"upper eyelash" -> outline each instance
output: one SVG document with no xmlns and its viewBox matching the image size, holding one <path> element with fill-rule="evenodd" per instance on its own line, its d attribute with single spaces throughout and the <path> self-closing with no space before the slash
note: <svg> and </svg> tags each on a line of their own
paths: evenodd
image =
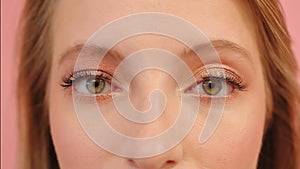
<svg viewBox="0 0 300 169">
<path fill-rule="evenodd" d="M 242 78 L 231 70 L 227 68 L 222 67 L 213 67 L 215 68 L 211 68 L 207 69 L 203 68 L 196 72 L 195 77 L 200 76 L 201 80 L 197 82 L 197 84 L 206 80 L 213 79 L 211 78 L 225 80 L 236 88 L 240 90 L 244 90 L 247 86 L 243 81 Z M 85 70 L 81 70 L 69 73 L 66 77 L 63 78 L 63 84 L 61 84 L 61 86 L 66 88 L 70 86 L 78 79 L 85 77 L 91 76 L 95 76 L 105 80 L 109 82 L 111 82 L 112 78 L 112 75 L 102 70 L 90 69 L 83 69 Z"/>
<path fill-rule="evenodd" d="M 203 78 L 202 82 L 203 81 L 211 79 L 217 79 L 226 80 L 226 82 L 232 85 L 232 87 L 233 85 L 235 89 L 241 90 L 245 90 L 246 86 L 246 85 L 241 82 L 237 82 L 233 80 L 229 77 L 227 78 L 221 77 L 209 76 L 211 77 Z"/>
<path fill-rule="evenodd" d="M 202 69 L 195 74 L 196 78 L 198 76 L 200 76 L 201 80 L 198 82 L 196 83 L 202 82 L 206 80 L 213 79 L 217 79 L 226 80 L 229 84 L 233 85 L 236 89 L 241 90 L 245 90 L 245 89 L 247 86 L 244 82 L 241 77 L 231 70 L 227 68 L 222 67 L 215 67 L 211 69 Z"/>
<path fill-rule="evenodd" d="M 112 74 L 111 76 L 109 73 L 102 70 L 90 69 L 84 69 L 86 70 L 81 70 L 69 73 L 68 75 L 63 78 L 63 84 L 61 84 L 61 86 L 66 88 L 70 86 L 77 80 L 81 78 L 87 77 L 89 76 L 93 76 L 98 77 L 109 82 L 111 82 L 112 78 Z"/>
</svg>

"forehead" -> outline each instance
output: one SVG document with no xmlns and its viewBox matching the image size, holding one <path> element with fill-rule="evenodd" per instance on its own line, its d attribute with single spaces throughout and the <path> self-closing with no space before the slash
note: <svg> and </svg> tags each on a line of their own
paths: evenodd
<svg viewBox="0 0 300 169">
<path fill-rule="evenodd" d="M 252 56 L 258 56 L 257 47 L 255 37 L 254 27 L 250 17 L 246 9 L 240 1 L 226 0 L 188 0 L 184 1 L 180 0 L 168 0 L 164 1 L 154 0 L 125 0 L 121 1 L 113 0 L 87 0 L 83 1 L 79 0 L 62 0 L 58 2 L 53 21 L 54 43 L 54 60 L 58 60 L 61 53 L 67 48 L 78 43 L 84 42 L 94 33 L 100 28 L 116 19 L 132 14 L 142 12 L 158 12 L 169 13 L 182 18 L 195 25 L 206 34 L 209 39 L 225 39 L 236 43 L 249 50 Z M 158 41 L 155 47 L 162 46 L 166 46 L 166 41 Z M 151 40 L 147 40 L 152 44 Z M 127 50 L 127 47 L 122 48 Z"/>
</svg>

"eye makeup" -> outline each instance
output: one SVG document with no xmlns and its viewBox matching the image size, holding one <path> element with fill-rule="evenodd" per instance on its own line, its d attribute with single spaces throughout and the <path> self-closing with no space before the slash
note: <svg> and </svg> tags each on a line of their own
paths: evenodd
<svg viewBox="0 0 300 169">
<path fill-rule="evenodd" d="M 195 71 L 195 75 L 196 79 L 200 79 L 198 81 L 198 83 L 205 80 L 213 79 L 217 79 L 224 80 L 229 84 L 233 86 L 235 90 L 236 89 L 241 90 L 241 91 L 246 89 L 247 87 L 247 85 L 242 78 L 241 75 L 234 70 L 230 67 L 226 65 L 220 64 L 208 64 L 210 65 L 206 65 Z"/>
<path fill-rule="evenodd" d="M 111 85 L 112 78 L 111 74 L 107 72 L 102 70 L 88 69 L 82 69 L 84 70 L 74 71 L 76 72 L 71 72 L 65 76 L 62 80 L 61 87 L 63 87 L 67 93 L 71 95 L 75 91 L 75 99 L 80 102 L 90 103 L 94 102 L 94 98 L 95 96 L 97 101 L 104 101 L 111 98 L 112 94 L 112 90 L 113 91 L 115 87 Z M 101 81 L 102 87 L 102 88 L 99 93 L 94 91 L 99 91 L 98 89 Z M 73 90 L 72 92 L 72 87 L 74 84 L 74 91 Z M 91 85 L 91 81 L 95 82 Z"/>
<path fill-rule="evenodd" d="M 234 70 L 230 67 L 222 64 L 209 64 L 202 67 L 194 71 L 194 77 L 196 80 L 196 84 L 191 84 L 188 88 L 183 91 L 186 92 L 193 92 L 200 97 L 227 97 L 231 96 L 234 92 L 239 91 L 244 91 L 247 87 L 247 85 L 239 74 Z M 102 98 L 97 100 L 102 101 L 106 99 L 111 97 L 112 92 L 119 91 L 121 90 L 121 84 L 117 85 L 112 85 L 112 78 L 113 78 L 112 74 L 104 70 L 96 69 L 83 69 L 78 71 L 72 72 L 66 75 L 62 80 L 61 86 L 66 89 L 71 89 L 71 86 L 83 80 L 90 79 L 96 79 L 101 80 L 105 82 L 106 86 L 110 85 L 110 89 L 103 93 L 97 93 L 83 94 L 79 91 L 75 91 L 80 94 L 77 96 L 89 97 L 93 97 Z M 207 92 L 208 88 L 211 91 L 218 91 L 222 90 L 222 87 L 228 90 L 224 96 L 216 95 L 219 93 L 212 94 L 211 92 Z M 194 87 L 203 91 L 202 93 L 194 92 Z M 218 89 L 214 88 L 218 85 Z M 86 87 L 83 82 L 83 87 Z"/>
<path fill-rule="evenodd" d="M 76 72 L 71 72 L 66 76 L 63 78 L 61 86 L 66 88 L 71 86 L 75 81 L 81 78 L 90 77 L 100 78 L 101 79 L 106 81 L 107 82 L 111 83 L 112 77 L 112 75 L 111 74 L 107 72 L 102 70 L 88 69 L 82 69 L 84 70 L 74 71 Z"/>
</svg>

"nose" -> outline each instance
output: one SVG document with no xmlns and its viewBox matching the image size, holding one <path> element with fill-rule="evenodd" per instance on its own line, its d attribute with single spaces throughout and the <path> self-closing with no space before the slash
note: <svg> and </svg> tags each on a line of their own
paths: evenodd
<svg viewBox="0 0 300 169">
<path fill-rule="evenodd" d="M 176 147 L 163 154 L 153 157 L 142 159 L 129 159 L 129 161 L 130 165 L 138 169 L 170 169 L 174 167 L 182 160 L 183 152 L 181 145 L 177 145 Z"/>
<path fill-rule="evenodd" d="M 178 88 L 175 80 L 171 78 L 168 74 L 158 70 L 147 70 L 138 75 L 132 80 L 131 86 L 131 100 L 134 106 L 139 109 L 143 110 L 147 109 L 150 104 L 148 97 L 150 92 L 155 89 L 159 89 L 164 92 L 166 99 L 166 106 L 162 116 L 158 120 L 151 124 L 142 126 L 138 129 L 141 132 L 138 132 L 140 136 L 144 136 L 148 134 L 152 134 L 156 135 L 162 132 L 168 128 L 175 121 L 178 114 L 180 101 L 177 94 L 178 90 L 175 90 Z M 145 158 L 129 159 L 130 166 L 139 169 L 168 169 L 172 168 L 178 164 L 181 160 L 183 155 L 183 149 L 180 143 L 170 150 L 162 154 L 149 158 Z"/>
<path fill-rule="evenodd" d="M 163 92 L 166 98 L 166 105 L 169 103 L 175 104 L 175 102 L 179 100 L 179 99 L 175 97 L 179 95 L 176 94 L 177 88 L 178 88 L 175 80 L 166 73 L 159 70 L 146 70 L 134 77 L 135 78 L 131 81 L 130 88 L 130 98 L 131 102 L 135 108 L 141 110 L 139 111 L 144 111 L 148 109 L 151 104 L 149 100 L 150 93 L 154 90 L 159 90 Z"/>
<path fill-rule="evenodd" d="M 153 116 L 154 121 L 140 125 L 136 125 L 136 127 L 130 132 L 134 134 L 133 136 L 142 138 L 145 137 L 150 137 L 158 135 L 169 129 L 176 120 L 179 114 L 180 104 L 180 100 L 179 91 L 175 80 L 167 74 L 159 70 L 146 70 L 134 77 L 130 85 L 130 100 L 133 107 L 141 111 L 140 113 L 156 113 L 160 116 Z M 165 98 L 164 100 L 157 98 L 151 99 L 149 98 L 150 94 L 154 90 L 159 90 L 163 93 Z M 163 105 L 163 104 L 166 106 L 163 108 L 158 108 L 158 104 Z M 146 112 L 147 109 L 150 109 L 154 111 Z M 164 101 L 165 103 L 160 103 Z"/>
</svg>

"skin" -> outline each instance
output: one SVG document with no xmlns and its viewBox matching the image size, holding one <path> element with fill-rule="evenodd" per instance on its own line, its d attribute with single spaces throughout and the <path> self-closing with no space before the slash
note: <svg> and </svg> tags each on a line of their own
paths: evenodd
<svg viewBox="0 0 300 169">
<path fill-rule="evenodd" d="M 56 7 L 53 22 L 53 59 L 51 75 L 49 81 L 49 109 L 51 132 L 60 167 L 64 169 L 88 168 L 111 169 L 116 168 L 129 169 L 199 169 L 203 168 L 216 169 L 228 168 L 233 169 L 252 169 L 256 168 L 262 140 L 265 121 L 265 91 L 262 71 L 253 23 L 248 11 L 243 5 L 236 1 L 226 0 L 179 1 L 135 0 L 118 1 L 114 0 L 61 0 Z M 95 144 L 82 129 L 78 120 L 74 109 L 71 90 L 61 87 L 62 78 L 69 74 L 73 69 L 78 53 L 70 54 L 62 60 L 62 55 L 76 44 L 83 43 L 96 31 L 102 26 L 120 17 L 135 13 L 148 11 L 169 13 L 181 17 L 195 25 L 204 32 L 209 39 L 224 39 L 235 43 L 247 50 L 247 57 L 231 48 L 225 47 L 217 47 L 222 63 L 235 71 L 246 85 L 245 91 L 235 90 L 228 94 L 222 118 L 218 127 L 209 140 L 203 144 L 199 144 L 198 139 L 210 106 L 208 96 L 204 97 L 198 117 L 193 128 L 187 137 L 174 148 L 163 154 L 149 158 L 140 159 L 119 157 L 104 150 Z M 142 111 L 149 107 L 148 95 L 151 90 L 160 89 L 164 91 L 168 101 L 164 114 L 154 123 L 141 125 L 126 121 L 118 114 L 110 101 L 103 101 L 103 115 L 112 127 L 121 133 L 134 137 L 149 137 L 160 133 L 170 127 L 178 115 L 180 101 L 176 96 L 177 86 L 172 78 L 160 71 L 154 70 L 148 70 L 135 77 L 130 86 L 130 95 L 131 101 L 136 108 Z M 194 53 L 188 56 L 183 54 L 187 47 L 173 39 L 156 35 L 142 35 L 127 39 L 116 45 L 112 50 L 116 51 L 124 58 L 136 51 L 147 48 L 158 48 L 167 50 L 175 54 L 183 60 L 192 70 L 196 70 L 203 66 Z M 105 63 L 114 70 L 121 60 L 114 60 L 108 56 Z"/>
</svg>

